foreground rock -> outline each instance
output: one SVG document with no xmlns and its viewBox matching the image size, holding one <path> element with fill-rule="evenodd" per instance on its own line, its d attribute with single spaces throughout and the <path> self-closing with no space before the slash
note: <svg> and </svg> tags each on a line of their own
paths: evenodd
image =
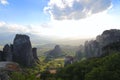
<svg viewBox="0 0 120 80">
<path fill-rule="evenodd" d="M 0 80 L 9 80 L 10 76 L 9 78 L 8 72 L 19 71 L 21 71 L 21 69 L 19 65 L 17 63 L 13 62 L 9 62 L 5 61 L 7 62 L 0 62 Z"/>
</svg>

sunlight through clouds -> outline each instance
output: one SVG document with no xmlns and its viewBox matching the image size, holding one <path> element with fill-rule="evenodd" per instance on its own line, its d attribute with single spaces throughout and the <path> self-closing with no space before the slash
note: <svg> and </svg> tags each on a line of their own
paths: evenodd
<svg viewBox="0 0 120 80">
<path fill-rule="evenodd" d="M 17 6 L 14 4 L 7 7 L 2 7 L 0 8 L 5 8 L 1 11 L 0 20 L 0 33 L 5 33 L 3 32 L 10 33 L 22 33 L 26 34 L 26 33 L 38 35 L 40 36 L 60 38 L 91 38 L 95 37 L 101 33 L 105 30 L 110 29 L 120 29 L 120 25 L 119 20 L 120 22 L 120 17 L 119 15 L 115 15 L 109 14 L 109 11 L 111 11 L 111 9 L 115 10 L 114 6 L 117 4 L 112 3 L 111 0 L 47 0 L 45 3 L 44 0 L 41 1 L 44 2 L 44 4 L 39 6 L 39 8 L 36 8 L 39 4 L 35 7 L 33 7 L 36 3 L 32 6 L 32 3 L 35 1 L 31 2 L 27 1 L 14 1 L 14 3 L 19 4 L 21 3 L 22 4 L 24 3 L 24 6 L 19 5 Z M 7 0 L 0 0 L 0 4 L 8 4 Z M 24 2 L 29 2 L 31 4 L 26 5 L 26 3 Z M 48 13 L 50 15 L 44 16 L 46 15 L 44 12 Z M 119 12 L 118 8 L 114 13 Z M 31 14 L 32 12 L 32 16 L 26 16 L 30 14 Z M 36 13 L 39 14 L 43 14 L 41 15 L 37 16 Z M 45 19 L 46 17 L 51 19 L 47 20 Z M 30 10 L 28 7 L 28 6 L 31 6 Z M 8 3 L 12 3 L 12 0 L 10 2 Z M 23 6 L 24 7 L 26 8 L 24 10 Z M 8 9 L 12 9 L 12 11 L 10 10 Z M 13 11 L 18 10 L 15 12 Z M 37 11 L 40 10 L 40 12 Z M 15 20 L 12 19 L 15 18 Z M 13 6 L 13 5 L 14 5 L 14 9 Z"/>
<path fill-rule="evenodd" d="M 107 11 L 104 11 L 104 12 L 96 14 L 84 19 L 76 20 L 60 20 L 62 21 L 56 20 L 52 20 L 49 22 L 42 24 L 36 25 L 30 24 L 32 25 L 23 25 L 13 24 L 9 24 L 5 22 L 0 22 L 0 30 L 3 30 L 0 32 L 4 31 L 3 32 L 7 31 L 5 32 L 10 32 L 17 33 L 15 32 L 24 33 L 29 33 L 41 36 L 49 37 L 60 38 L 91 38 L 95 37 L 101 33 L 105 30 L 111 29 L 114 28 L 118 29 L 120 28 L 120 24 L 119 21 L 116 21 L 116 18 L 113 17 L 108 14 L 107 15 Z"/>
</svg>

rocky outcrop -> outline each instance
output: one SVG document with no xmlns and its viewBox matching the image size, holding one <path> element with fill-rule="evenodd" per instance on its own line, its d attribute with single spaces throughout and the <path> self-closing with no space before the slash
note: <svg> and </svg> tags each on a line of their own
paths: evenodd
<svg viewBox="0 0 120 80">
<path fill-rule="evenodd" d="M 95 40 L 87 41 L 85 43 L 83 47 L 84 47 L 84 51 L 83 51 L 85 55 L 85 57 L 89 58 L 94 57 L 99 57 L 104 54 L 103 48 L 108 45 L 112 43 L 119 42 L 120 42 L 120 30 L 116 29 L 110 29 L 112 30 L 107 30 L 102 33 L 101 35 L 97 36 Z"/>
<path fill-rule="evenodd" d="M 46 59 L 47 60 L 49 60 L 57 58 L 62 56 L 62 51 L 59 45 L 56 45 L 54 49 L 47 52 Z"/>
<path fill-rule="evenodd" d="M 106 56 L 113 53 L 120 52 L 120 41 L 112 43 L 111 43 L 102 48 L 102 56 L 101 54 L 102 58 L 104 56 Z"/>
<path fill-rule="evenodd" d="M 87 41 L 84 46 L 84 51 L 86 58 L 97 57 L 95 56 L 100 56 L 101 52 L 101 47 L 98 42 L 97 42 L 94 40 L 90 41 L 89 42 Z"/>
<path fill-rule="evenodd" d="M 54 57 L 57 57 L 61 55 L 62 52 L 60 46 L 58 45 L 56 45 L 54 49 L 49 52 L 49 56 L 50 55 Z"/>
<path fill-rule="evenodd" d="M 77 61 L 81 60 L 84 55 L 83 53 L 84 51 L 83 52 L 84 48 L 83 45 L 80 45 L 78 52 L 77 50 L 75 56 L 75 61 Z"/>
<path fill-rule="evenodd" d="M 0 61 L 11 61 L 16 62 L 23 66 L 29 67 L 35 65 L 35 62 L 37 62 L 38 64 L 39 60 L 37 56 L 37 48 L 33 48 L 32 50 L 32 48 L 29 36 L 25 35 L 17 34 L 14 39 L 13 44 L 10 45 L 6 44 L 3 49 L 3 51 L 0 51 Z"/>
<path fill-rule="evenodd" d="M 14 41 L 13 42 L 13 60 L 14 62 L 18 62 L 20 64 L 24 66 L 33 66 L 35 62 L 34 59 L 32 51 L 32 48 L 29 36 L 25 35 L 17 34 L 15 37 Z"/>
<path fill-rule="evenodd" d="M 75 55 L 76 61 L 78 61 L 82 59 L 83 55 L 81 51 L 79 50 L 78 50 Z"/>
<path fill-rule="evenodd" d="M 66 56 L 64 62 L 64 66 L 66 66 L 73 63 L 75 60 L 72 56 Z"/>
<path fill-rule="evenodd" d="M 3 51 L 0 51 L 0 61 L 3 61 Z"/>
<path fill-rule="evenodd" d="M 12 61 L 12 54 L 11 47 L 7 44 L 6 44 L 3 49 L 3 54 L 2 58 L 3 56 L 3 61 Z"/>
<path fill-rule="evenodd" d="M 14 62 L 10 62 L 6 61 L 4 62 L 0 62 L 0 80 L 10 80 L 10 78 L 8 74 L 8 72 L 18 71 L 22 71 L 21 70 L 20 66 L 16 63 Z"/>
<path fill-rule="evenodd" d="M 32 51 L 35 62 L 39 63 L 39 59 L 37 55 L 37 48 L 32 48 Z"/>
</svg>

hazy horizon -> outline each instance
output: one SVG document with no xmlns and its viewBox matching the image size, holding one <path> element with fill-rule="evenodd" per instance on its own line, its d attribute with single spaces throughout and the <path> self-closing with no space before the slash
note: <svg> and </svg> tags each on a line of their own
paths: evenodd
<svg viewBox="0 0 120 80">
<path fill-rule="evenodd" d="M 50 41 L 61 40 L 67 39 L 70 40 L 89 39 L 97 37 L 96 36 L 101 34 L 104 30 L 115 29 L 120 29 L 120 22 L 119 24 L 120 18 L 120 0 L 96 0 L 98 1 L 90 0 L 19 0 L 21 1 L 15 0 L 0 0 L 0 36 L 1 34 L 0 41 L 1 43 L 7 41 L 12 43 L 13 38 L 15 35 L 16 34 L 25 34 L 29 35 L 32 39 L 37 40 L 42 40 L 44 44 Z"/>
</svg>

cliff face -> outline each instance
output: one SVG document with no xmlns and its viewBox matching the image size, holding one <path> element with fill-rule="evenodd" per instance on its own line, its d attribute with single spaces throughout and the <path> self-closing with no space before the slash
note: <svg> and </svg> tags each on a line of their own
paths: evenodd
<svg viewBox="0 0 120 80">
<path fill-rule="evenodd" d="M 102 35 L 96 37 L 96 42 L 98 42 L 99 43 L 101 47 L 103 47 L 111 43 L 120 41 L 120 30 L 114 29 L 110 29 L 112 30 L 107 30 L 102 33 Z"/>
<path fill-rule="evenodd" d="M 19 63 L 19 64 L 27 67 L 35 65 L 36 60 L 38 64 L 39 59 L 38 59 L 36 50 L 38 50 L 36 48 L 32 50 L 32 48 L 29 36 L 25 35 L 17 34 L 14 39 L 13 44 L 9 45 L 8 44 L 4 46 L 3 51 L 0 51 L 0 60 L 3 61 L 11 61 Z"/>
<path fill-rule="evenodd" d="M 120 42 L 120 30 L 114 29 L 110 29 L 112 30 L 107 30 L 102 33 L 101 35 L 97 36 L 95 40 L 87 41 L 85 43 L 83 47 L 84 48 L 83 52 L 85 55 L 85 57 L 89 58 L 94 57 L 98 57 L 104 54 L 103 49 L 104 47 L 112 43 L 119 42 Z M 80 49 L 81 51 L 81 48 Z"/>
</svg>

